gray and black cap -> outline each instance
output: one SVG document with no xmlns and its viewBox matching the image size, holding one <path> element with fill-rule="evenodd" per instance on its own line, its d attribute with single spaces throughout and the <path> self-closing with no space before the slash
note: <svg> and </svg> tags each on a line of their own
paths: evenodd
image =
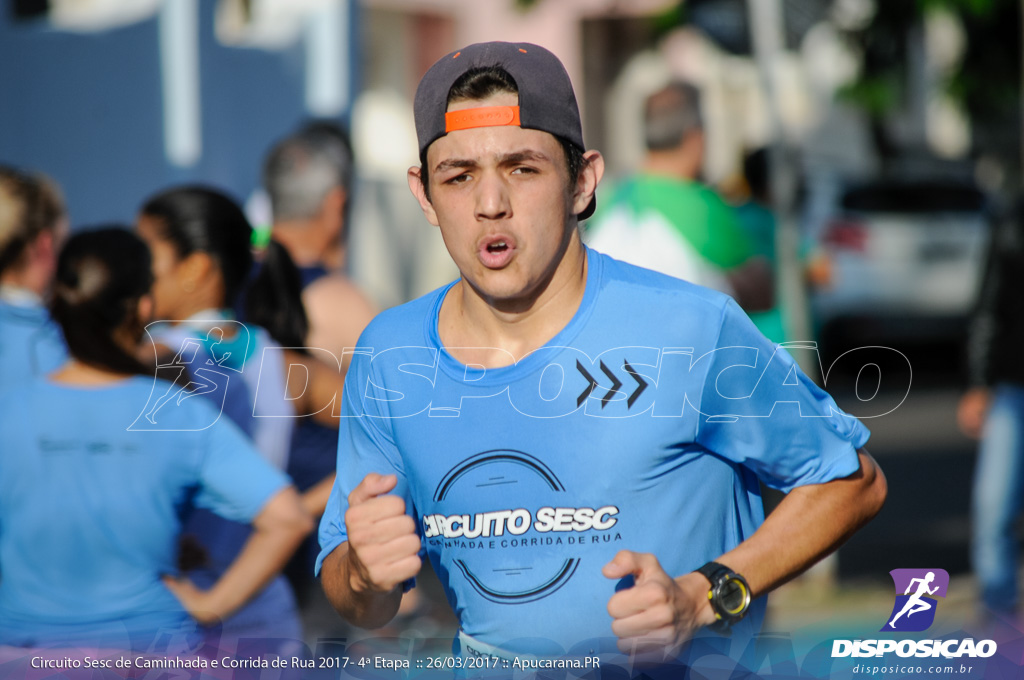
<svg viewBox="0 0 1024 680">
<path fill-rule="evenodd" d="M 434 141 L 454 130 L 500 125 L 515 125 L 525 128 L 541 130 L 563 138 L 585 151 L 580 114 L 571 81 L 563 65 L 555 55 L 540 46 L 526 43 L 489 42 L 474 44 L 449 54 L 437 61 L 420 80 L 414 103 L 414 114 L 421 158 L 425 156 L 426 150 Z M 518 85 L 518 107 L 483 107 L 447 112 L 448 95 L 455 82 L 470 70 L 495 66 L 503 68 Z M 593 213 L 595 205 L 594 200 L 578 217 L 584 219 Z"/>
</svg>

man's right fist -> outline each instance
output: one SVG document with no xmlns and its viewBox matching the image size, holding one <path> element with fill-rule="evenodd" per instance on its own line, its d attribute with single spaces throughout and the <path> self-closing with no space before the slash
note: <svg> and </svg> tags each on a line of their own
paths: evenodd
<svg viewBox="0 0 1024 680">
<path fill-rule="evenodd" d="M 384 475 L 369 473 L 348 497 L 349 507 L 345 514 L 345 520 L 349 546 L 348 555 L 351 568 L 349 572 L 350 586 L 354 592 L 388 593 L 399 587 L 406 581 L 416 576 L 421 568 L 419 553 L 421 546 L 414 519 L 405 513 L 405 500 L 399 496 L 387 494 L 398 484 L 396 474 Z"/>
</svg>

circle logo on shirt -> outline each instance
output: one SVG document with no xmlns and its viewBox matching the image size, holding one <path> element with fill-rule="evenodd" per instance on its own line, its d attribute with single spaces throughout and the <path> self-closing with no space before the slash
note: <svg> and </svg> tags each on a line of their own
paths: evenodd
<svg viewBox="0 0 1024 680">
<path fill-rule="evenodd" d="M 582 534 L 610 528 L 617 522 L 618 507 L 584 508 L 568 507 L 565 486 L 548 466 L 530 454 L 512 449 L 496 449 L 480 453 L 457 464 L 439 482 L 434 493 L 435 513 L 422 517 L 424 537 L 432 547 L 458 551 L 452 563 L 479 594 L 493 602 L 511 604 L 530 602 L 551 595 L 570 580 L 580 564 L 576 548 L 589 539 Z"/>
</svg>

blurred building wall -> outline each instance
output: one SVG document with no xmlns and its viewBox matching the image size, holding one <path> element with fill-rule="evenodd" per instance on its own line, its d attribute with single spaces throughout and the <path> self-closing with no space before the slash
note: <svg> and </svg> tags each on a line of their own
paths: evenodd
<svg viewBox="0 0 1024 680">
<path fill-rule="evenodd" d="M 73 224 L 132 220 L 142 198 L 174 182 L 210 182 L 243 201 L 258 184 L 261 159 L 269 145 L 306 117 L 304 84 L 307 58 L 302 42 L 276 50 L 224 46 L 214 37 L 214 1 L 199 0 L 199 56 L 202 157 L 191 167 L 175 167 L 165 156 L 158 18 L 150 18 L 124 27 L 92 33 L 70 33 L 51 29 L 46 21 L 13 22 L 5 10 L 0 15 L 0 162 L 49 173 L 65 190 Z M 357 31 L 346 37 L 352 55 Z M 349 79 L 350 87 L 357 88 L 355 73 Z"/>
</svg>

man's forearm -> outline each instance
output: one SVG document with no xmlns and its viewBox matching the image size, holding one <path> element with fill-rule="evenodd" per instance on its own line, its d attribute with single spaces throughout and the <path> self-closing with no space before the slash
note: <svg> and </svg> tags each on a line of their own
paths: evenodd
<svg viewBox="0 0 1024 680">
<path fill-rule="evenodd" d="M 402 598 L 403 590 L 400 586 L 391 591 L 381 593 L 367 590 L 357 591 L 352 584 L 348 554 L 348 543 L 344 542 L 325 558 L 321 570 L 321 581 L 327 598 L 338 612 L 351 624 L 368 629 L 378 628 L 387 624 L 397 613 Z"/>
<path fill-rule="evenodd" d="M 860 469 L 851 476 L 825 483 L 798 487 L 789 493 L 752 536 L 718 560 L 746 578 L 755 596 L 768 592 L 801 573 L 837 548 L 881 509 L 887 493 L 886 481 L 881 471 L 867 452 L 859 450 Z"/>
</svg>

